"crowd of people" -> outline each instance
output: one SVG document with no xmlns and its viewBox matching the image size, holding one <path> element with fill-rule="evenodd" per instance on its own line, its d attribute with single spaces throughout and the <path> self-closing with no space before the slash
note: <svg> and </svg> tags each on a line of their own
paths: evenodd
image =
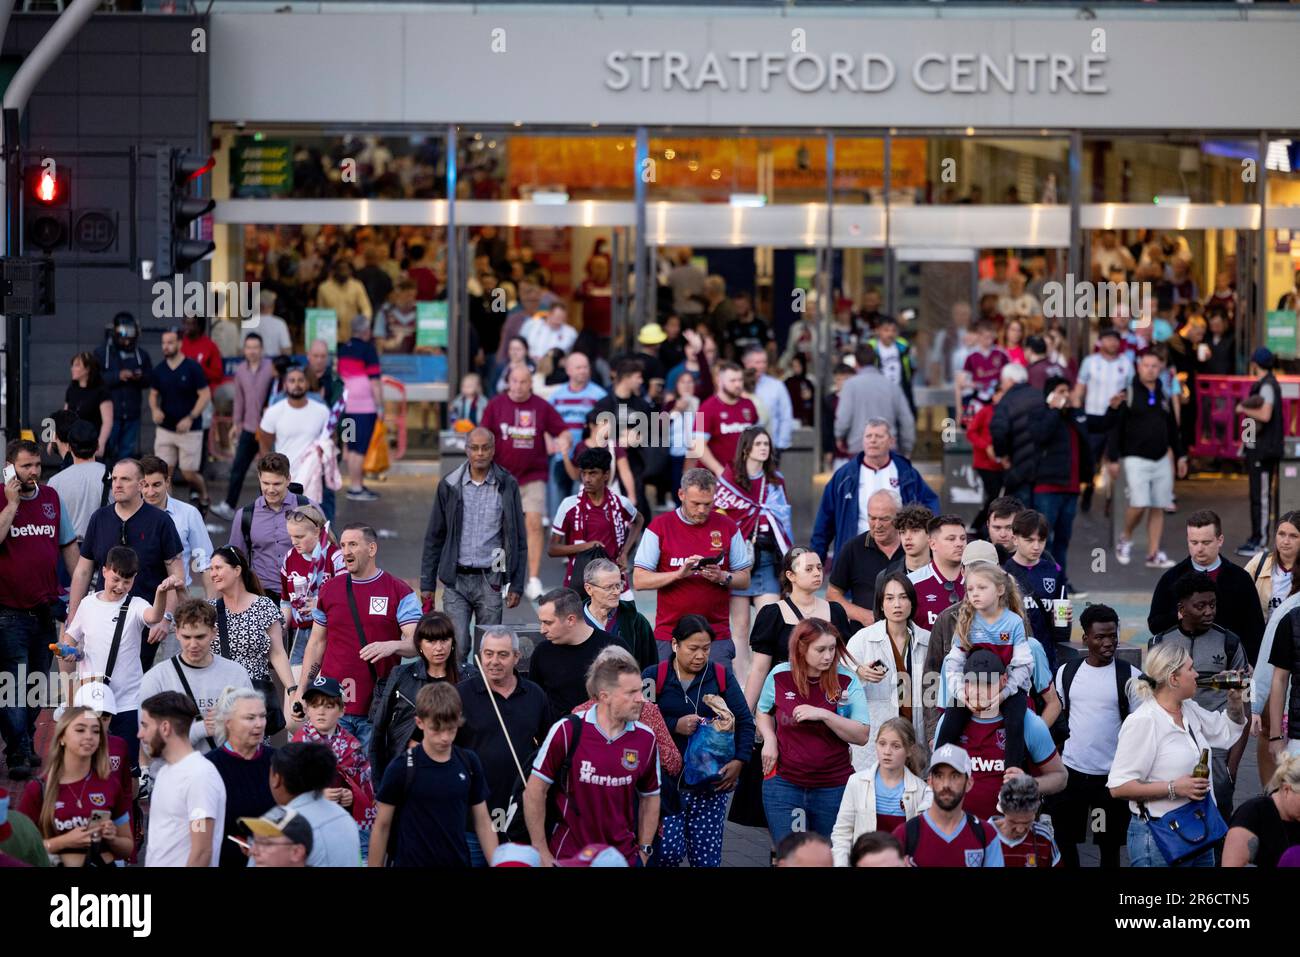
<svg viewBox="0 0 1300 957">
<path fill-rule="evenodd" d="M 1187 519 L 1187 559 L 1175 565 L 1159 544 L 1186 446 L 1162 346 L 1136 342 L 1125 315 L 1104 317 L 1096 348 L 1075 374 L 1032 306 L 1031 277 L 998 258 L 960 362 L 955 393 L 987 488 L 976 526 L 948 513 L 909 457 L 917 444 L 913 350 L 874 292 L 835 326 L 837 349 L 853 361 L 826 414 L 834 463 L 807 545 L 800 545 L 779 461 L 812 393 L 768 369 L 808 369 L 811 344 L 793 334 L 785 357 L 747 294 L 733 295 L 680 249 L 664 275 L 672 309 L 624 348 L 600 332 L 602 265 L 572 305 L 549 292 L 544 269 L 516 268 L 498 237 L 484 233 L 477 244 L 476 372 L 462 377 L 451 415 L 464 422 L 466 459 L 433 489 L 417 582 L 380 565 L 381 537 L 366 521 L 333 522 L 340 438 L 350 502 L 371 503 L 359 462 L 384 411 L 376 343 L 404 342 L 403 316 L 439 288 L 424 279 L 419 248 L 381 299 L 336 256 L 313 301 L 328 301 L 353 333 L 337 350 L 309 342 L 305 366 L 273 362 L 294 344 L 278 336 L 275 293 L 261 303 L 267 325 L 244 335 L 232 386 L 237 445 L 224 501 L 210 502 L 204 478 L 205 420 L 226 379 L 200 320 L 165 333 L 155 366 L 126 315 L 99 354 L 78 354 L 52 449 L 14 440 L 0 519 L 0 609 L 4 676 L 62 675 L 61 687 L 0 711 L 8 779 L 21 787 L 6 823 L 38 840 L 0 839 L 0 854 L 34 864 L 183 866 L 721 866 L 727 821 L 766 828 L 778 866 L 1075 867 L 1090 834 L 1105 866 L 1184 866 L 1294 863 L 1300 843 L 1300 683 L 1289 682 L 1300 655 L 1299 518 L 1276 515 L 1270 488 L 1252 481 L 1252 561 L 1243 569 L 1226 557 L 1219 514 L 1198 510 Z M 1145 517 L 1151 566 L 1165 570 L 1151 604 L 1147 657 L 1139 668 L 1120 655 L 1120 615 L 1103 603 L 1079 608 L 1065 570 L 1075 506 L 1102 464 L 1126 477 L 1126 533 L 1115 549 L 1121 566 Z M 1261 424 L 1247 458 L 1266 473 L 1282 423 L 1273 355 L 1259 349 L 1249 415 Z M 1235 805 L 1236 771 L 1253 734 L 1266 795 Z M 502 619 L 525 601 L 535 616 L 536 646 Z M 145 398 L 155 425 L 153 454 L 138 454 Z M 1207 838 L 1177 847 L 1180 820 L 1202 821 Z M 491 290 L 516 281 L 514 308 L 493 310 Z M 35 749 L 42 709 L 57 706 L 44 754 Z M 542 583 L 542 554 L 565 560 L 562 580 Z M 229 522 L 228 543 L 214 549 L 207 514 Z M 43 485 L 43 457 L 53 451 L 63 466 Z M 386 273 L 383 243 L 359 251 Z M 1068 660 L 1061 647 L 1079 633 L 1086 653 Z M 190 503 L 172 496 L 173 480 L 189 486 Z M 242 492 L 251 468 L 259 495 Z"/>
</svg>

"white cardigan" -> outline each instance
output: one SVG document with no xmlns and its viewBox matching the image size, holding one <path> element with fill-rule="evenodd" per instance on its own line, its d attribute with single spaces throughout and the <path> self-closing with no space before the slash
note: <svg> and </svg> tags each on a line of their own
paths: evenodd
<svg viewBox="0 0 1300 957">
<path fill-rule="evenodd" d="M 887 671 L 885 677 L 878 683 L 861 682 L 868 702 L 873 739 L 883 722 L 898 715 L 897 685 L 898 677 L 886 621 L 881 619 L 854 634 L 847 643 L 849 654 L 861 665 L 869 665 L 878 660 L 885 664 Z M 925 742 L 925 732 L 922 710 L 925 663 L 930 635 L 930 631 L 914 626 L 911 654 L 911 672 L 919 679 L 911 682 L 912 718 L 918 741 Z M 851 755 L 854 768 L 859 771 L 876 761 L 874 743 L 863 746 L 851 745 Z"/>
<path fill-rule="evenodd" d="M 878 765 L 873 761 L 869 766 L 851 776 L 847 782 L 831 837 L 834 863 L 838 867 L 847 867 L 853 842 L 862 834 L 877 830 L 875 777 Z M 933 794 L 927 782 L 905 767 L 904 774 L 903 807 L 908 820 L 931 806 Z"/>
</svg>

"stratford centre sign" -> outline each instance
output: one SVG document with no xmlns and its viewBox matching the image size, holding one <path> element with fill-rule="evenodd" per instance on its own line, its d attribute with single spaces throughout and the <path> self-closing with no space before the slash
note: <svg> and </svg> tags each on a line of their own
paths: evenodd
<svg viewBox="0 0 1300 957">
<path fill-rule="evenodd" d="M 1295 130 L 1300 120 L 1294 107 L 1294 52 L 1300 45 L 1300 6 L 1167 11 L 1161 6 L 1101 10 L 1086 18 L 1076 8 L 989 5 L 976 7 L 791 7 L 781 11 L 737 7 L 431 6 L 332 12 L 329 4 L 299 13 L 212 12 L 209 47 L 210 117 L 220 122 L 321 124 L 336 130 L 355 124 L 406 125 L 424 130 L 441 125 L 612 127 L 927 128 L 1149 130 Z"/>
<path fill-rule="evenodd" d="M 881 93 L 893 88 L 901 72 L 895 60 L 883 53 L 746 51 L 708 52 L 697 59 L 682 51 L 615 50 L 607 54 L 605 88 L 617 92 L 633 89 L 643 92 L 682 90 L 696 92 L 712 88 L 720 92 L 768 92 L 779 82 L 800 93 Z M 1075 56 L 1065 53 L 1010 53 L 997 57 L 984 53 L 955 53 L 927 52 L 902 71 L 916 90 L 926 94 L 954 93 L 983 94 L 995 89 L 1003 92 L 1097 94 L 1108 93 L 1104 78 L 1105 54 Z"/>
</svg>

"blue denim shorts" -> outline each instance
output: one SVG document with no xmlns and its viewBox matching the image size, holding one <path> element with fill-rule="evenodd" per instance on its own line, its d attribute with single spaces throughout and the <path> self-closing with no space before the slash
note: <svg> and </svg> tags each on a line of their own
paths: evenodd
<svg viewBox="0 0 1300 957">
<path fill-rule="evenodd" d="M 752 597 L 763 595 L 780 595 L 778 571 L 780 558 L 775 550 L 761 549 L 755 552 L 755 563 L 751 568 L 750 585 L 743 589 L 732 590 L 734 596 Z"/>
</svg>

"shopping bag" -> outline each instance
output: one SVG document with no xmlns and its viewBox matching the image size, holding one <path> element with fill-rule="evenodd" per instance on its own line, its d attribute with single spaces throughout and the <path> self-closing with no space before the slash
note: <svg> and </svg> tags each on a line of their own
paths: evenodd
<svg viewBox="0 0 1300 957">
<path fill-rule="evenodd" d="M 387 471 L 390 466 L 386 427 L 382 421 L 377 421 L 366 453 L 364 458 L 363 467 L 364 472 L 374 475 L 381 474 Z"/>
<path fill-rule="evenodd" d="M 694 787 L 716 778 L 721 774 L 723 767 L 735 757 L 735 733 L 718 731 L 709 721 L 703 721 L 688 740 L 684 757 L 684 781 L 687 786 Z"/>
</svg>

